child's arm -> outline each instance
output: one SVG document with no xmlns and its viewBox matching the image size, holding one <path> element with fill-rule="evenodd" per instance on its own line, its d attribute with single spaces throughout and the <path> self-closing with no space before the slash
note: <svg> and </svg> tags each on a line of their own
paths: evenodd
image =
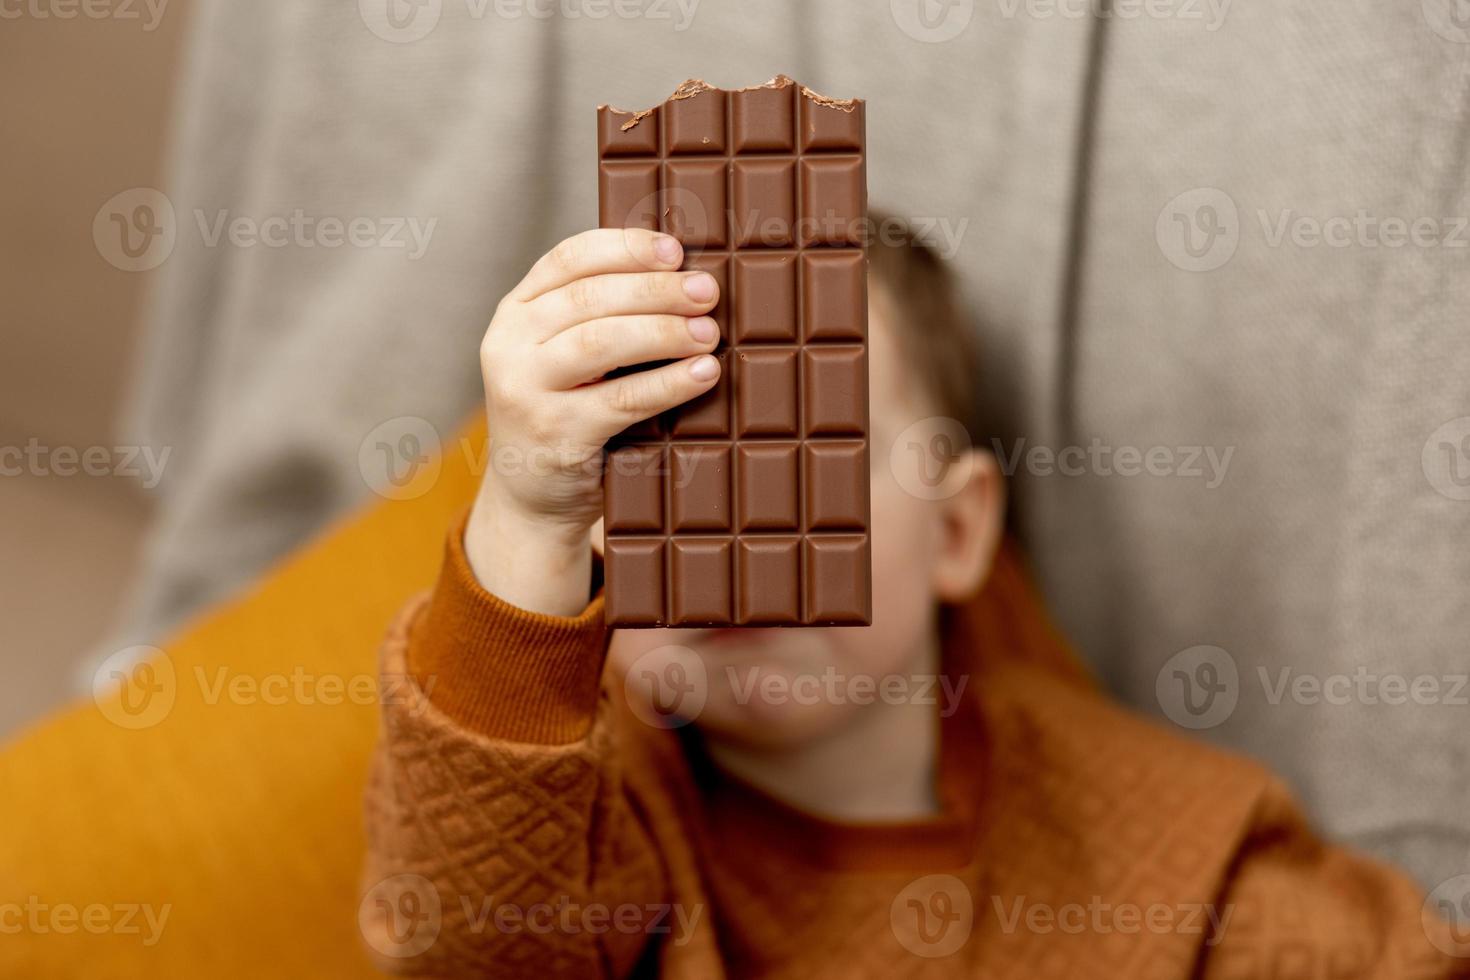
<svg viewBox="0 0 1470 980">
<path fill-rule="evenodd" d="M 621 976 L 630 971 L 650 938 L 646 929 L 587 928 L 580 910 L 649 909 L 669 900 L 667 842 L 656 842 L 626 800 L 615 731 L 598 696 L 607 637 L 600 598 L 592 601 L 589 532 L 602 510 L 601 471 L 604 442 L 627 426 L 708 391 L 718 374 L 714 321 L 699 316 L 714 307 L 716 286 L 707 275 L 676 272 L 684 257 L 675 240 L 643 231 L 595 231 L 567 240 L 541 260 L 499 307 L 481 346 L 490 439 L 489 465 L 467 525 L 452 535 L 443 572 L 430 599 L 412 604 L 390 633 L 383 652 L 384 677 L 408 676 L 409 699 L 388 699 L 367 805 L 369 848 L 361 926 L 382 967 L 419 975 Z M 672 363 L 605 381 L 611 371 L 652 361 Z"/>
</svg>

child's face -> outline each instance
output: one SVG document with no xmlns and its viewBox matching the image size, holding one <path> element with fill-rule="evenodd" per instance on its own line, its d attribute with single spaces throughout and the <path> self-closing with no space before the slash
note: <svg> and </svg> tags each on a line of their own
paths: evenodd
<svg viewBox="0 0 1470 980">
<path fill-rule="evenodd" d="M 940 602 L 964 598 L 983 578 L 998 538 L 1002 505 L 998 476 L 991 458 L 972 453 L 973 486 L 946 500 L 928 501 L 905 491 L 923 462 L 918 453 L 889 454 L 898 435 L 915 422 L 937 415 L 919 379 L 909 378 L 892 338 L 895 322 L 884 291 L 873 288 L 870 316 L 870 425 L 872 585 L 872 627 L 616 630 L 610 648 L 611 663 L 641 717 L 657 719 L 647 699 L 657 697 L 664 708 L 689 718 L 711 737 L 771 747 L 798 743 L 832 731 L 865 703 L 883 704 L 882 685 L 936 671 L 936 616 Z"/>
</svg>

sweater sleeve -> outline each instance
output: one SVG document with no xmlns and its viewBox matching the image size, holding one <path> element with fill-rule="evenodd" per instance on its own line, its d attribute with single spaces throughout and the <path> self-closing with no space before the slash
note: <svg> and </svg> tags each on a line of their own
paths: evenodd
<svg viewBox="0 0 1470 980">
<path fill-rule="evenodd" d="M 549 617 L 520 610 L 485 592 L 474 579 L 462 550 L 462 525 L 452 533 L 442 573 L 431 595 L 411 603 L 390 630 L 380 658 L 385 692 L 402 691 L 402 697 L 387 697 L 365 807 L 369 845 L 358 922 L 379 966 L 387 972 L 416 976 L 473 976 L 620 977 L 628 974 L 642 954 L 649 930 L 635 928 L 628 909 L 653 909 L 668 890 L 660 857 L 624 791 L 610 702 L 600 687 L 607 637 L 600 595 L 576 618 Z"/>
<path fill-rule="evenodd" d="M 1458 933 L 1416 884 L 1398 870 L 1319 839 L 1284 786 L 1273 780 L 1257 805 L 1255 816 L 1233 873 L 1207 916 L 1204 980 L 1232 980 L 1267 976 L 1284 978 L 1359 977 L 1380 980 L 1445 980 L 1470 976 L 1470 936 Z"/>
</svg>

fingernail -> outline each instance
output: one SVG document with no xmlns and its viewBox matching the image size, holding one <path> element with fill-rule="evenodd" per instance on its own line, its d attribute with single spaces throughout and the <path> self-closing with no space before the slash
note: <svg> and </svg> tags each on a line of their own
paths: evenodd
<svg viewBox="0 0 1470 980">
<path fill-rule="evenodd" d="M 690 364 L 690 374 L 696 381 L 707 382 L 717 378 L 719 371 L 718 362 L 712 356 L 701 356 Z"/>
<path fill-rule="evenodd" d="M 677 240 L 668 236 L 659 236 L 654 243 L 654 251 L 661 262 L 668 264 L 674 264 L 681 258 L 681 247 Z"/>
<path fill-rule="evenodd" d="M 690 299 L 701 303 L 708 302 L 714 298 L 717 286 L 713 277 L 706 273 L 700 273 L 684 278 L 684 290 Z"/>
<path fill-rule="evenodd" d="M 706 316 L 694 318 L 688 321 L 688 328 L 691 335 L 695 340 L 701 343 L 710 343 L 718 338 L 718 326 L 712 318 Z"/>
</svg>

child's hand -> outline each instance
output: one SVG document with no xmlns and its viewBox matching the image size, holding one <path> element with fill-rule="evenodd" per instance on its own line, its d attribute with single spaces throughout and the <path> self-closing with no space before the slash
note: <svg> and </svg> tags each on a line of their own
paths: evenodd
<svg viewBox="0 0 1470 980">
<path fill-rule="evenodd" d="M 590 231 L 565 240 L 542 258 L 500 304 L 480 346 L 490 442 L 489 462 L 465 538 L 467 558 L 484 588 L 520 608 L 557 615 L 574 615 L 586 605 L 590 568 L 588 533 L 602 511 L 602 452 L 608 439 L 632 424 L 671 409 L 709 390 L 718 378 L 719 362 L 709 355 L 719 339 L 716 323 L 706 315 L 717 301 L 717 284 L 707 273 L 676 271 L 683 260 L 683 248 L 670 236 L 634 229 Z M 671 359 L 672 363 L 603 381 L 614 369 Z"/>
</svg>

